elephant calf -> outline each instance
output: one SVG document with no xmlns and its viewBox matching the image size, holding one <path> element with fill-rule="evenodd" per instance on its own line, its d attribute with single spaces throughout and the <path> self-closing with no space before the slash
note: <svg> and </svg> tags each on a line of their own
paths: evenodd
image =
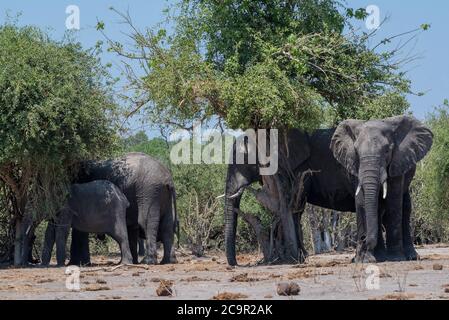
<svg viewBox="0 0 449 320">
<path fill-rule="evenodd" d="M 80 231 L 88 233 L 107 234 L 117 241 L 121 250 L 121 263 L 125 264 L 132 263 L 132 258 L 129 246 L 126 224 L 126 210 L 129 204 L 127 199 L 117 186 L 110 182 L 105 180 L 96 180 L 91 182 L 82 184 L 74 184 L 71 186 L 70 195 L 66 203 L 54 220 L 49 222 L 47 227 L 42 255 L 42 265 L 48 265 L 50 261 L 52 249 L 56 240 L 56 253 L 58 266 L 64 265 L 66 257 L 66 243 L 70 227 Z"/>
</svg>

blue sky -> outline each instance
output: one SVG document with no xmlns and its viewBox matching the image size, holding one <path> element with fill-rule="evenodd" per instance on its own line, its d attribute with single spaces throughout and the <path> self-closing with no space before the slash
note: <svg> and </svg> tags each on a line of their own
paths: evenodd
<svg viewBox="0 0 449 320">
<path fill-rule="evenodd" d="M 440 105 L 445 98 L 449 98 L 449 1 L 443 0 L 422 1 L 418 0 L 367 0 L 347 1 L 349 6 L 356 8 L 376 5 L 380 11 L 380 20 L 388 15 L 389 19 L 378 31 L 374 43 L 388 36 L 414 29 L 424 23 L 431 23 L 431 29 L 420 35 L 417 42 L 413 44 L 413 52 L 421 57 L 418 61 L 414 61 L 403 68 L 408 71 L 408 76 L 412 81 L 414 91 L 427 93 L 421 97 L 410 95 L 409 99 L 414 115 L 421 119 L 435 106 Z M 49 29 L 55 39 L 60 39 L 66 30 L 65 21 L 68 16 L 65 12 L 68 5 L 77 5 L 80 10 L 80 20 L 81 28 L 77 33 L 77 39 L 86 47 L 92 47 L 98 40 L 102 40 L 102 35 L 94 28 L 98 19 L 105 22 L 108 36 L 116 40 L 126 39 L 122 32 L 125 26 L 118 24 L 119 18 L 108 8 L 112 6 L 121 11 L 129 10 L 135 24 L 140 28 L 153 26 L 163 19 L 163 9 L 175 0 L 79 0 L 48 0 L 44 1 L 24 0 L 0 0 L 0 24 L 5 19 L 7 10 L 12 14 L 21 13 L 19 20 L 20 25 L 30 24 Z M 120 61 L 114 55 L 104 52 L 103 57 L 103 62 L 112 62 L 115 67 Z M 136 131 L 140 126 L 138 121 L 132 121 L 131 125 Z M 360 28 L 365 28 L 365 24 L 360 22 Z M 114 67 L 114 72 L 118 74 L 118 69 Z M 152 135 L 157 134 L 146 129 Z"/>
</svg>

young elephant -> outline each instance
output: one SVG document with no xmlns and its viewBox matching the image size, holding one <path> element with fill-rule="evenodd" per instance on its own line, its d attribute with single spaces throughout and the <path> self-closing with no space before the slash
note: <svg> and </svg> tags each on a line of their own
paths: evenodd
<svg viewBox="0 0 449 320">
<path fill-rule="evenodd" d="M 49 222 L 45 235 L 44 247 L 42 254 L 42 265 L 49 265 L 52 250 L 55 240 L 56 244 L 57 265 L 61 266 L 65 264 L 66 254 L 66 243 L 70 227 L 79 231 L 88 233 L 107 234 L 111 236 L 119 244 L 121 251 L 121 263 L 125 264 L 132 263 L 132 258 L 129 246 L 126 224 L 126 210 L 129 204 L 127 199 L 117 186 L 110 182 L 105 180 L 96 180 L 91 182 L 82 184 L 74 184 L 71 186 L 70 195 L 66 203 L 54 220 Z"/>
<path fill-rule="evenodd" d="M 410 229 L 411 201 L 409 187 L 414 176 L 417 162 L 421 160 L 431 148 L 433 137 L 432 132 L 415 118 L 408 116 L 397 116 L 380 120 L 363 121 L 359 120 L 346 120 L 340 123 L 332 137 L 331 148 L 335 157 L 357 181 L 357 188 L 355 201 L 357 214 L 359 239 L 363 240 L 363 244 L 368 256 L 367 260 L 375 261 L 373 256 L 375 247 L 382 241 L 381 227 L 382 223 L 386 228 L 387 260 L 416 260 L 418 256 L 414 248 Z"/>
</svg>

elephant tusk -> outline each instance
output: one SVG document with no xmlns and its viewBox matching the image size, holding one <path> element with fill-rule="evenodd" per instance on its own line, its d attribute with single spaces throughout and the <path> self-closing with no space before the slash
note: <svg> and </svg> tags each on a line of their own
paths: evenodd
<svg viewBox="0 0 449 320">
<path fill-rule="evenodd" d="M 361 189 L 361 185 L 359 184 L 356 191 L 355 195 L 356 197 L 359 193 Z"/>
<path fill-rule="evenodd" d="M 25 235 L 29 236 L 28 235 L 31 229 L 31 224 L 29 227 L 28 225 L 27 231 L 26 229 Z"/>
<path fill-rule="evenodd" d="M 383 199 L 386 199 L 387 193 L 387 184 L 386 180 L 383 184 Z"/>
<path fill-rule="evenodd" d="M 242 188 L 239 189 L 238 192 L 232 195 L 227 197 L 229 199 L 233 199 L 238 197 L 243 194 L 244 190 L 243 186 Z"/>
<path fill-rule="evenodd" d="M 215 199 L 220 199 L 225 197 L 225 194 L 223 194 L 221 195 L 216 197 Z"/>
</svg>

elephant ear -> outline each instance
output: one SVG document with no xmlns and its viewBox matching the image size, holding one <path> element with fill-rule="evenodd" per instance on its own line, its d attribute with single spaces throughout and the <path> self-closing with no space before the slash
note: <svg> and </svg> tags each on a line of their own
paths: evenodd
<svg viewBox="0 0 449 320">
<path fill-rule="evenodd" d="M 359 132 L 359 127 L 363 125 L 364 121 L 358 120 L 354 120 L 350 119 L 341 122 L 336 129 L 332 137 L 330 147 L 336 160 L 343 166 L 345 167 L 348 172 L 354 176 L 358 176 L 359 161 L 358 156 L 355 149 L 354 144 Z"/>
<path fill-rule="evenodd" d="M 409 116 L 396 116 L 385 120 L 385 122 L 390 122 L 395 126 L 394 135 L 395 144 L 389 169 L 390 176 L 399 176 L 404 174 L 411 169 L 427 154 L 431 147 L 433 142 L 433 134 L 430 129 L 425 126 L 419 121 L 413 117 Z"/>
<path fill-rule="evenodd" d="M 310 157 L 310 149 L 308 135 L 304 132 L 297 129 L 291 129 L 288 133 L 288 149 L 290 166 L 292 170 L 297 168 L 305 161 Z"/>
</svg>

